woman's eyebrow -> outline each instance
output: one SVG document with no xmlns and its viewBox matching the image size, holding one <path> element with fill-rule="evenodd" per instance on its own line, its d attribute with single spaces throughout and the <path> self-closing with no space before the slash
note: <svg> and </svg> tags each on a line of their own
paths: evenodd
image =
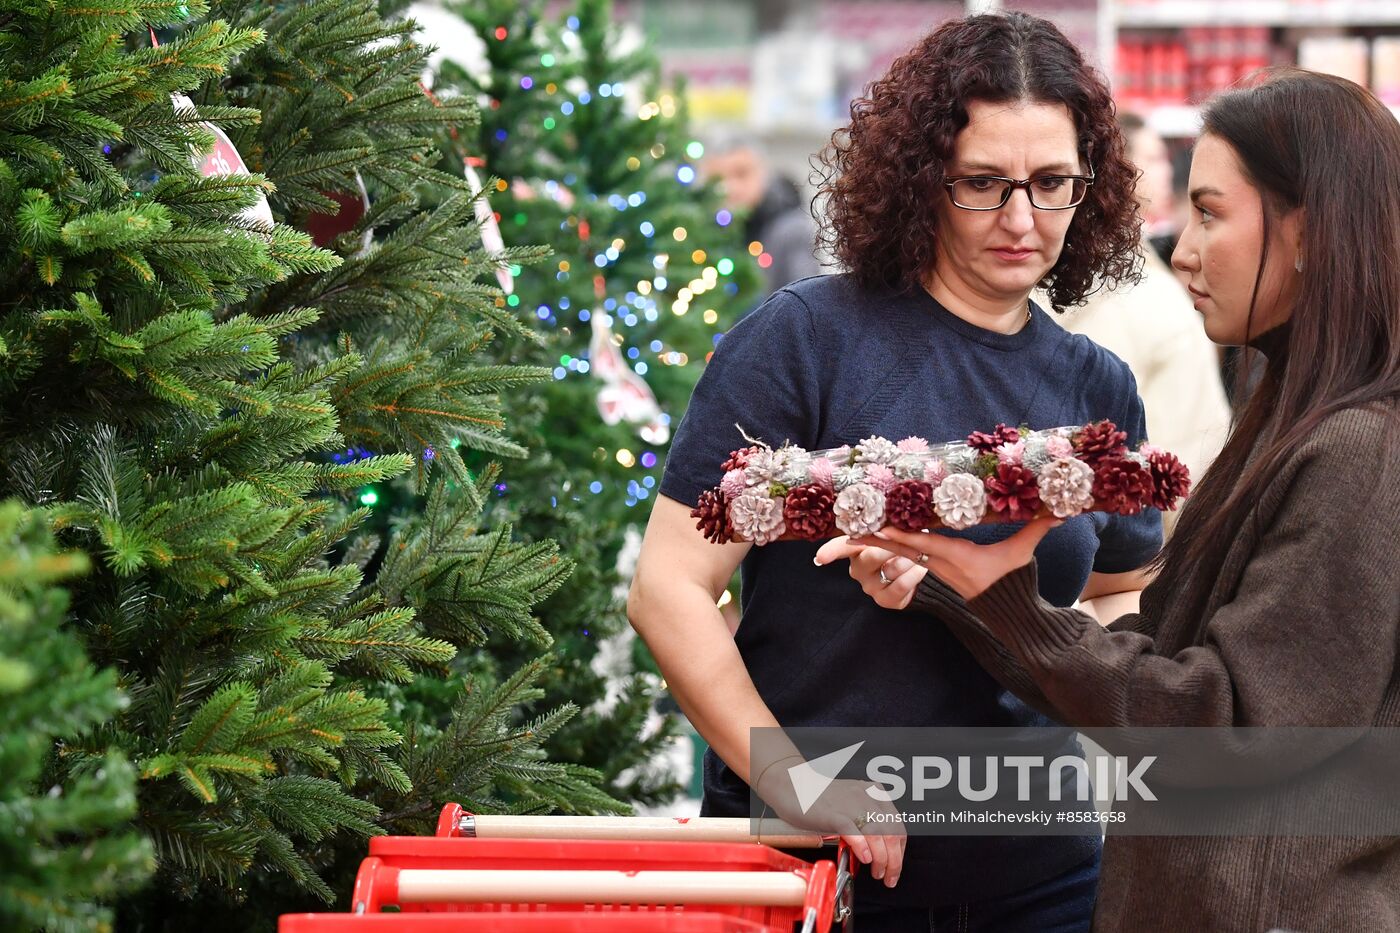
<svg viewBox="0 0 1400 933">
<path fill-rule="evenodd" d="M 983 162 L 970 162 L 966 163 L 955 163 L 958 170 L 955 174 L 974 173 L 984 173 L 1006 177 L 1010 175 L 999 166 Z M 1043 166 L 1033 171 L 1031 175 L 1056 174 L 1075 174 L 1079 172 L 1079 168 L 1064 161 Z"/>
<path fill-rule="evenodd" d="M 1199 198 L 1212 196 L 1220 198 L 1224 197 L 1223 192 L 1216 188 L 1209 186 L 1201 186 L 1190 190 L 1190 197 L 1193 202 Z"/>
</svg>

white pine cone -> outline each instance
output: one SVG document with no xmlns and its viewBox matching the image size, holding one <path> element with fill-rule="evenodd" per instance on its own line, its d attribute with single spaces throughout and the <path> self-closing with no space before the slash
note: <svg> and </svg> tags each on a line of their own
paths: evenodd
<svg viewBox="0 0 1400 933">
<path fill-rule="evenodd" d="M 865 481 L 865 472 L 863 467 L 858 465 L 853 465 L 837 468 L 834 475 L 834 487 L 840 491 Z"/>
<path fill-rule="evenodd" d="M 1025 439 L 1025 444 L 1022 465 L 1033 472 L 1039 473 L 1053 458 L 1048 453 L 1046 436 L 1034 434 Z"/>
<path fill-rule="evenodd" d="M 783 514 L 783 500 L 754 493 L 747 493 L 729 502 L 729 518 L 737 537 L 759 545 L 765 545 L 780 538 L 786 529 Z"/>
<path fill-rule="evenodd" d="M 896 444 L 882 437 L 872 436 L 861 441 L 858 447 L 857 462 L 889 465 L 895 462 L 902 453 Z"/>
<path fill-rule="evenodd" d="M 774 450 L 763 448 L 750 454 L 745 471 L 748 484 L 752 487 L 761 487 L 765 488 L 775 481 L 774 460 Z"/>
<path fill-rule="evenodd" d="M 905 454 L 896 460 L 893 466 L 894 473 L 900 481 L 919 480 L 923 479 L 925 474 L 925 459 L 913 454 Z"/>
<path fill-rule="evenodd" d="M 834 505 L 835 523 L 842 533 L 855 537 L 872 534 L 880 530 L 885 524 L 885 495 L 874 487 L 864 483 L 859 483 L 842 490 L 838 495 Z"/>
<path fill-rule="evenodd" d="M 945 453 L 944 460 L 950 473 L 957 474 L 970 474 L 974 472 L 978 453 L 972 448 L 964 446 L 951 449 Z"/>
<path fill-rule="evenodd" d="M 1094 503 L 1093 490 L 1094 470 L 1088 464 L 1073 458 L 1062 458 L 1051 461 L 1040 470 L 1037 479 L 1041 500 L 1057 518 L 1071 518 L 1091 508 Z"/>
<path fill-rule="evenodd" d="M 951 474 L 934 490 L 933 500 L 936 513 L 943 524 L 956 530 L 962 530 L 979 524 L 985 514 L 987 505 L 984 484 L 975 476 L 964 473 Z"/>
<path fill-rule="evenodd" d="M 788 487 L 803 485 L 809 481 L 809 470 L 812 459 L 811 454 L 799 447 L 787 446 L 775 451 L 771 463 L 771 467 L 776 481 Z"/>
</svg>

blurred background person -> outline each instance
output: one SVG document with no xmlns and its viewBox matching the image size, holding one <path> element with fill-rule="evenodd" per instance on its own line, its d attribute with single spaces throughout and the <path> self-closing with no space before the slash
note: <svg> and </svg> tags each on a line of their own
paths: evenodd
<svg viewBox="0 0 1400 933">
<path fill-rule="evenodd" d="M 767 293 L 771 293 L 794 281 L 823 273 L 815 252 L 815 224 L 805 199 L 793 181 L 774 169 L 761 143 L 749 136 L 738 134 L 716 134 L 707 146 L 702 166 L 703 175 L 718 182 L 728 208 L 742 227 L 746 242 L 762 244 L 762 250 L 772 261 L 763 268 Z"/>
<path fill-rule="evenodd" d="M 1121 358 L 1132 369 L 1146 410 L 1147 432 L 1152 443 L 1177 454 L 1195 479 L 1201 477 L 1224 443 L 1230 425 L 1231 411 L 1220 375 L 1218 351 L 1206 335 L 1187 292 L 1159 256 L 1151 241 L 1153 228 L 1174 243 L 1172 199 L 1173 170 L 1163 139 L 1135 115 L 1125 112 L 1118 121 L 1128 143 L 1128 159 L 1141 170 L 1135 191 L 1144 220 L 1143 275 L 1139 285 L 1114 291 L 1102 290 L 1090 297 L 1086 305 L 1054 319 L 1071 332 L 1083 334 Z M 1175 523 L 1176 512 L 1163 515 L 1168 534 Z"/>
<path fill-rule="evenodd" d="M 1144 238 L 1167 268 L 1170 263 L 1170 256 L 1184 222 L 1176 207 L 1175 176 L 1174 167 L 1166 141 L 1136 113 L 1120 111 L 1118 122 L 1129 145 L 1129 158 L 1140 170 L 1136 191 L 1144 222 Z"/>
</svg>

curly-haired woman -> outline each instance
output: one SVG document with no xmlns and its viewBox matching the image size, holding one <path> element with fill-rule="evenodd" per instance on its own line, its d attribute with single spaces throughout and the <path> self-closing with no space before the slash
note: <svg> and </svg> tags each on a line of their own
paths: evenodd
<svg viewBox="0 0 1400 933">
<path fill-rule="evenodd" d="M 1381 739 L 1400 730 L 1400 481 L 1400 125 L 1380 101 L 1350 80 L 1283 68 L 1208 105 L 1190 173 L 1191 217 L 1174 254 L 1213 342 L 1263 349 L 1269 365 L 1224 449 L 1189 501 L 1137 611 L 1098 618 L 1047 605 L 1036 593 L 1036 578 L 1050 572 L 1038 543 L 1051 525 L 1037 520 L 1007 540 L 983 547 L 937 535 L 884 530 L 885 538 L 827 541 L 818 555 L 824 562 L 850 556 L 850 574 L 882 607 L 931 611 L 1018 695 L 1071 725 L 1112 729 L 1101 737 L 1112 751 L 1138 740 L 1118 729 L 1180 726 L 1202 750 L 1183 781 L 1180 768 L 1162 771 L 1155 789 L 1241 787 L 1248 798 L 1232 801 L 1230 836 L 1121 835 L 1107 842 L 1095 931 L 1400 930 L 1400 839 L 1394 835 L 1394 750 Z M 1376 797 L 1355 769 L 1361 755 L 1385 781 Z M 1308 813 L 1327 820 L 1299 827 Z"/>
<path fill-rule="evenodd" d="M 1039 285 L 1057 309 L 1077 303 L 1100 284 L 1133 280 L 1139 239 L 1132 178 L 1108 89 L 1059 30 L 1041 18 L 1015 13 L 974 16 L 942 25 L 905 55 L 851 107 L 851 121 L 825 152 L 826 238 L 849 272 L 804 280 L 778 292 L 725 335 L 703 375 L 673 442 L 629 596 L 629 617 L 657 660 L 678 703 L 712 748 L 705 761 L 704 815 L 748 816 L 750 787 L 782 817 L 799 818 L 780 759 L 752 760 L 749 729 L 779 726 L 1052 726 L 1049 720 L 1008 693 L 943 626 L 909 625 L 902 615 L 872 604 L 852 581 L 814 567 L 815 543 L 708 544 L 690 513 L 743 435 L 818 450 L 872 437 L 953 440 L 1001 423 L 1043 428 L 1109 418 L 1142 441 L 1144 417 L 1131 372 L 1116 357 L 1057 326 L 1028 296 Z M 1078 930 L 1087 928 L 1097 883 L 1099 836 L 912 837 L 866 834 L 854 805 L 840 830 L 872 871 L 857 882 L 861 931 L 910 929 Z M 1152 513 L 1133 517 L 1082 516 L 1051 532 L 1040 547 L 1040 592 L 1052 605 L 1134 600 L 1146 581 L 1139 571 L 1161 546 L 1160 516 Z M 732 638 L 715 604 L 737 566 L 742 566 L 742 620 Z M 1046 728 L 1046 753 L 1075 752 L 1070 730 Z M 1007 534 L 998 527 L 975 527 L 965 537 L 987 543 Z"/>
</svg>

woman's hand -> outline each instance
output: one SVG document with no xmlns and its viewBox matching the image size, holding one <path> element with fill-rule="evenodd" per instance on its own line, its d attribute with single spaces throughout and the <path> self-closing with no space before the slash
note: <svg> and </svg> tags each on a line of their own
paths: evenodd
<svg viewBox="0 0 1400 933">
<path fill-rule="evenodd" d="M 817 553 L 815 561 L 819 566 L 840 558 L 851 558 L 850 574 L 877 603 L 888 608 L 901 609 L 907 606 L 925 571 L 933 573 L 967 601 L 982 593 L 1003 576 L 1031 562 L 1036 548 L 1047 533 L 1063 522 L 1057 518 L 1034 519 L 1004 541 L 984 545 L 935 533 L 905 531 L 888 525 L 876 535 L 856 538 L 842 537 L 826 542 Z"/>
<path fill-rule="evenodd" d="M 798 801 L 792 781 L 786 774 L 788 767 L 768 768 L 757 791 L 781 820 L 794 827 L 839 836 L 852 850 L 860 861 L 868 863 L 873 877 L 884 882 L 887 888 L 895 887 L 900 877 L 907 840 L 905 829 L 893 804 L 879 797 L 873 797 L 866 791 L 880 788 L 869 780 L 835 779 L 806 810 Z M 793 761 L 784 765 L 798 766 L 801 762 Z"/>
<path fill-rule="evenodd" d="M 878 546 L 859 543 L 852 539 L 843 536 L 827 542 L 819 549 L 815 559 L 818 564 L 825 564 L 839 559 L 850 558 L 849 574 L 879 606 L 900 611 L 908 606 L 918 584 L 928 572 L 924 564 L 928 559 L 919 560 L 901 556 L 891 549 L 899 546 L 882 540 Z"/>
</svg>

